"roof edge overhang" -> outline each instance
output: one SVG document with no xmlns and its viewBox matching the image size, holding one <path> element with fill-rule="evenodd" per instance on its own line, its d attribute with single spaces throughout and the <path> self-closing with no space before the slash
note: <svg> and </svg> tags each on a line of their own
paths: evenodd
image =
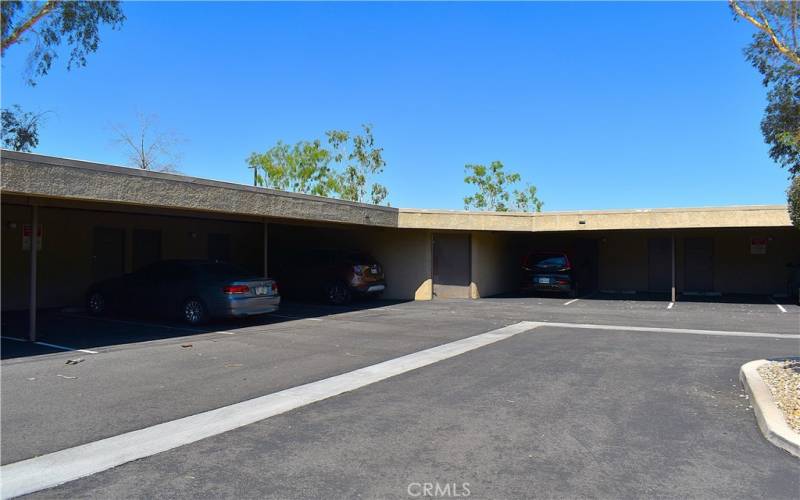
<svg viewBox="0 0 800 500">
<path fill-rule="evenodd" d="M 420 209 L 399 209 L 187 176 L 43 155 L 2 150 L 0 154 L 1 176 L 0 188 L 4 194 L 15 194 L 33 197 L 122 204 L 300 221 L 347 224 L 408 229 L 530 232 L 709 228 L 788 227 L 791 223 L 786 205 L 761 205 L 739 206 L 529 213 L 501 212 L 480 212 Z"/>
</svg>

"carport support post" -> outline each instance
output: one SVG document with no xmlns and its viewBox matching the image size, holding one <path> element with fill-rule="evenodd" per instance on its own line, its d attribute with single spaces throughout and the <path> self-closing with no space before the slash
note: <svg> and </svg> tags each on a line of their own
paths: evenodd
<svg viewBox="0 0 800 500">
<path fill-rule="evenodd" d="M 671 238 L 671 302 L 675 303 L 676 299 L 676 266 L 675 243 L 675 239 L 674 234 Z"/>
<path fill-rule="evenodd" d="M 30 284 L 29 288 L 30 292 L 29 303 L 29 341 L 36 342 L 37 297 L 37 265 L 38 243 L 38 205 L 32 204 L 32 223 L 30 241 Z"/>
<path fill-rule="evenodd" d="M 267 221 L 263 221 L 263 276 L 268 278 L 268 229 L 269 225 Z"/>
</svg>

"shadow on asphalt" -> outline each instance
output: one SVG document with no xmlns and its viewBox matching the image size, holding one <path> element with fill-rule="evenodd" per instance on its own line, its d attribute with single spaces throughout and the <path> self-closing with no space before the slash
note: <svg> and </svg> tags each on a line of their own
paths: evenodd
<svg viewBox="0 0 800 500">
<path fill-rule="evenodd" d="M 37 343 L 27 342 L 28 328 L 28 311 L 4 312 L 2 316 L 2 344 L 0 348 L 0 359 L 10 359 L 62 352 L 66 350 L 43 345 L 43 343 L 75 349 L 90 349 L 116 345 L 184 337 L 200 333 L 211 333 L 262 325 L 269 325 L 309 318 L 318 318 L 356 311 L 368 310 L 401 303 L 407 301 L 373 300 L 355 301 L 347 306 L 333 306 L 314 302 L 284 301 L 279 311 L 275 313 L 245 318 L 217 320 L 200 327 L 193 327 L 174 321 L 143 316 L 112 315 L 101 317 L 92 317 L 82 312 L 63 312 L 59 310 L 40 310 L 37 321 Z"/>
</svg>

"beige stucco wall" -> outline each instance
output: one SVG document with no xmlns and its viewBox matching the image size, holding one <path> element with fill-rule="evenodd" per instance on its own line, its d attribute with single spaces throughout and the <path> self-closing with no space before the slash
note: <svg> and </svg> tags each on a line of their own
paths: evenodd
<svg viewBox="0 0 800 500">
<path fill-rule="evenodd" d="M 262 264 L 263 222 L 285 225 L 292 222 L 310 245 L 338 245 L 370 252 L 385 266 L 388 283 L 386 298 L 428 300 L 432 298 L 431 231 L 463 230 L 471 232 L 471 296 L 477 298 L 516 290 L 521 257 L 532 250 L 568 251 L 578 237 L 598 240 L 598 288 L 612 290 L 648 290 L 648 237 L 676 235 L 678 291 L 683 290 L 683 238 L 703 235 L 714 239 L 714 289 L 722 293 L 782 293 L 786 277 L 786 262 L 800 263 L 800 232 L 791 227 L 785 206 L 755 206 L 520 214 L 398 209 L 281 192 L 195 178 L 147 172 L 79 161 L 2 151 L 0 177 L 3 198 L 2 259 L 3 309 L 27 306 L 28 255 L 21 250 L 21 227 L 30 220 L 30 209 L 22 205 L 32 202 L 48 205 L 41 209 L 41 221 L 45 226 L 44 248 L 40 256 L 41 307 L 78 304 L 91 279 L 92 227 L 97 226 L 123 227 L 126 231 L 128 270 L 131 266 L 131 245 L 133 228 L 162 229 L 163 258 L 205 258 L 208 232 L 231 233 L 233 259 L 259 272 Z M 767 255 L 751 255 L 749 244 L 752 237 L 771 237 Z"/>
<path fill-rule="evenodd" d="M 509 213 L 475 212 L 408 209 L 400 209 L 398 216 L 398 227 L 410 228 L 501 231 L 511 232 L 591 231 L 740 227 L 786 227 L 791 225 L 786 206 L 767 205 L 763 206 L 743 206 L 696 208 L 569 212 Z"/>
<path fill-rule="evenodd" d="M 0 185 L 3 193 L 62 199 L 123 204 L 145 207 L 156 207 L 248 216 L 281 218 L 317 222 L 347 223 L 368 226 L 397 227 L 397 209 L 386 207 L 294 193 L 179 175 L 25 153 L 2 151 Z"/>
<path fill-rule="evenodd" d="M 263 272 L 263 222 L 223 220 L 176 215 L 160 215 L 106 210 L 107 205 L 68 203 L 52 200 L 39 200 L 39 220 L 44 229 L 43 249 L 39 254 L 39 305 L 43 308 L 82 305 L 85 291 L 93 281 L 91 260 L 93 228 L 97 226 L 125 229 L 126 271 L 132 271 L 132 245 L 134 229 L 154 229 L 162 231 L 162 258 L 207 258 L 208 233 L 225 233 L 231 235 L 231 260 L 257 272 Z M 290 226 L 270 221 L 270 227 L 293 227 L 291 241 L 319 247 L 358 249 L 371 253 L 384 265 L 388 286 L 384 294 L 385 298 L 405 300 L 428 300 L 432 299 L 430 231 L 421 230 L 400 230 L 346 225 Z M 2 310 L 25 309 L 28 304 L 29 253 L 22 250 L 22 225 L 30 223 L 31 211 L 27 198 L 4 196 L 2 210 Z M 270 235 L 270 245 L 279 246 L 287 234 L 279 232 Z M 49 203 L 68 206 L 47 206 Z"/>
<path fill-rule="evenodd" d="M 97 226 L 125 229 L 125 270 L 131 272 L 133 229 L 160 229 L 162 233 L 162 258 L 207 258 L 207 237 L 209 233 L 225 233 L 231 236 L 231 260 L 256 272 L 262 272 L 262 228 L 259 224 L 189 218 L 117 213 L 98 211 L 40 207 L 39 219 L 43 229 L 42 249 L 38 256 L 39 304 L 42 308 L 82 305 L 85 291 L 92 282 L 93 228 Z M 31 207 L 2 203 L 2 310 L 25 309 L 28 304 L 28 279 L 30 267 L 30 253 L 22 250 L 22 225 L 31 223 Z"/>
<path fill-rule="evenodd" d="M 683 240 L 688 237 L 703 237 L 710 236 L 713 240 L 714 264 L 714 291 L 724 293 L 776 294 L 786 293 L 786 282 L 788 275 L 787 263 L 800 264 L 800 231 L 791 228 L 779 229 L 756 228 L 744 230 L 721 230 L 710 232 L 687 231 L 678 233 L 677 250 L 677 278 L 679 291 L 684 291 Z M 752 238 L 768 238 L 767 253 L 763 255 L 751 253 L 750 243 Z"/>
<path fill-rule="evenodd" d="M 200 211 L 221 214 L 289 219 L 309 223 L 329 222 L 372 227 L 387 227 L 407 229 L 524 232 L 636 230 L 741 227 L 789 227 L 790 223 L 787 207 L 774 205 L 692 208 L 526 213 L 495 213 L 392 208 L 299 194 L 178 175 L 160 173 L 76 160 L 25 153 L 3 151 L 0 155 L 0 189 L 5 193 L 54 198 Z"/>
<path fill-rule="evenodd" d="M 713 239 L 714 291 L 725 294 L 737 293 L 748 294 L 779 294 L 785 292 L 785 284 L 788 276 L 787 263 L 800 263 L 800 232 L 793 228 L 730 228 L 652 231 L 606 231 L 594 233 L 573 232 L 565 233 L 530 233 L 526 235 L 517 235 L 513 246 L 518 263 L 523 253 L 530 251 L 571 251 L 577 237 L 591 237 L 597 239 L 598 255 L 598 289 L 610 291 L 647 291 L 649 287 L 649 267 L 648 240 L 652 238 L 675 237 L 676 255 L 676 284 L 678 293 L 685 291 L 684 244 L 686 238 L 707 237 Z M 770 238 L 766 255 L 754 255 L 750 253 L 750 242 L 752 238 Z"/>
<path fill-rule="evenodd" d="M 640 232 L 617 232 L 602 236 L 598 243 L 599 267 L 599 289 L 614 291 L 648 291 L 648 234 Z"/>
<path fill-rule="evenodd" d="M 403 230 L 371 229 L 361 232 L 356 240 L 360 242 L 360 248 L 369 248 L 377 260 L 382 263 L 385 273 L 387 284 L 387 288 L 384 294 L 384 298 L 397 299 L 432 300 L 432 270 L 431 235 L 429 231 L 417 230 Z"/>
<path fill-rule="evenodd" d="M 337 226 L 313 226 L 278 224 L 272 223 L 270 227 L 270 244 L 272 251 L 278 254 L 289 252 L 296 248 L 309 248 L 356 250 L 370 253 L 382 264 L 387 282 L 387 287 L 383 294 L 384 298 L 403 300 L 430 300 L 432 295 L 431 280 L 431 251 L 430 232 L 422 230 L 404 230 L 335 225 Z M 281 259 L 276 254 L 276 262 Z"/>
<path fill-rule="evenodd" d="M 510 234 L 497 232 L 471 232 L 471 297 L 475 299 L 513 291 L 518 283 L 518 267 L 519 259 L 514 256 L 514 249 L 512 245 L 512 238 Z"/>
</svg>

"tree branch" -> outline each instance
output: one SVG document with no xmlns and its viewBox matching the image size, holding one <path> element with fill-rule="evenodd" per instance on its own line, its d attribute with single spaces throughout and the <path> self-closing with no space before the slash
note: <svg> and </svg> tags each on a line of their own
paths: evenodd
<svg viewBox="0 0 800 500">
<path fill-rule="evenodd" d="M 782 54 L 795 64 L 800 66 L 800 55 L 799 55 L 780 41 L 769 24 L 768 20 L 762 15 L 760 15 L 762 22 L 760 22 L 741 8 L 736 0 L 729 0 L 729 4 L 736 14 L 748 21 L 760 30 L 768 35 L 774 47 Z"/>
<path fill-rule="evenodd" d="M 0 55 L 7 49 L 6 48 L 15 43 L 19 42 L 23 34 L 44 17 L 55 9 L 58 2 L 55 0 L 49 0 L 34 14 L 26 21 L 17 27 L 7 38 L 2 40 L 2 44 L 0 47 Z"/>
</svg>

